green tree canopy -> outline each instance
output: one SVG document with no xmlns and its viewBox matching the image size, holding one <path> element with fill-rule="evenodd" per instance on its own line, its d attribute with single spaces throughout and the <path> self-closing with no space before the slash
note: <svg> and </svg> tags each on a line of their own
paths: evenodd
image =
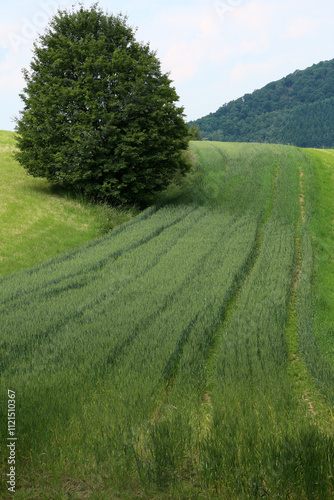
<svg viewBox="0 0 334 500">
<path fill-rule="evenodd" d="M 18 144 L 19 151 L 16 157 L 32 176 L 40 176 L 72 187 L 96 199 L 101 198 L 120 203 L 145 203 L 147 197 L 165 188 L 178 172 L 185 173 L 189 167 L 181 154 L 188 144 L 188 128 L 184 121 L 183 108 L 176 105 L 178 97 L 167 74 L 162 73 L 159 60 L 149 46 L 136 41 L 134 30 L 126 24 L 127 18 L 121 15 L 105 15 L 97 4 L 87 10 L 81 5 L 78 10 L 58 11 L 45 32 L 34 45 L 34 54 L 29 71 L 24 69 L 26 87 L 20 96 L 24 103 L 24 108 L 17 120 Z"/>
<path fill-rule="evenodd" d="M 189 135 L 191 140 L 197 141 L 202 140 L 202 137 L 199 126 L 193 125 L 192 124 L 189 128 Z"/>
</svg>

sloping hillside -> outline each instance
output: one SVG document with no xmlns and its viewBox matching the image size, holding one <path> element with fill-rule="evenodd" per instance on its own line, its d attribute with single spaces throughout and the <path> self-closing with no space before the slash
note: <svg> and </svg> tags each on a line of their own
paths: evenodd
<svg viewBox="0 0 334 500">
<path fill-rule="evenodd" d="M 199 499 L 225 500 L 273 498 L 303 500 L 332 498 L 334 453 L 333 421 L 334 387 L 334 332 L 332 236 L 333 207 L 332 202 L 334 160 L 333 151 L 310 151 L 279 145 L 202 142 L 190 143 L 195 165 L 192 175 L 176 185 L 168 203 L 153 206 L 100 239 L 96 239 L 41 265 L 0 279 L 0 444 L 0 499 L 13 498 L 8 490 L 9 454 L 15 459 L 16 500 L 31 499 Z"/>
<path fill-rule="evenodd" d="M 105 205 L 95 205 L 80 198 L 76 198 L 58 188 L 54 187 L 45 179 L 29 176 L 13 157 L 13 153 L 15 149 L 15 136 L 13 132 L 0 131 L 0 216 L 1 220 L 0 229 L 0 276 L 30 267 L 67 250 L 79 246 L 83 243 L 104 234 L 114 227 L 129 220 L 138 212 L 134 209 L 116 208 Z"/>
<path fill-rule="evenodd" d="M 284 78 L 275 82 L 270 83 L 261 89 L 222 106 L 217 111 L 190 123 L 190 125 L 199 125 L 204 139 L 237 142 L 260 142 L 290 144 L 302 147 L 330 148 L 334 147 L 334 60 L 319 63 L 303 71 L 298 70 Z"/>
</svg>

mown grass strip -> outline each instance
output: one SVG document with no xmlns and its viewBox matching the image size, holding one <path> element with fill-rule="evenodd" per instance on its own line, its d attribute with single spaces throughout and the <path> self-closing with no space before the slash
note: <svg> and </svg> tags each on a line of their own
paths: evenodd
<svg viewBox="0 0 334 500">
<path fill-rule="evenodd" d="M 306 195 L 305 203 L 306 209 L 306 219 L 301 233 L 302 261 L 299 291 L 297 299 L 298 313 L 300 350 L 312 377 L 318 388 L 332 407 L 334 403 L 334 369 L 330 354 L 332 341 L 332 335 L 320 335 L 331 331 L 331 323 L 334 317 L 333 308 L 328 300 L 332 293 L 332 278 L 334 267 L 331 261 L 333 248 L 333 238 L 331 233 L 333 208 L 332 194 L 329 188 L 333 183 L 333 174 L 326 159 L 328 153 L 306 150 L 305 154 L 311 160 L 305 163 L 303 183 Z M 322 425 L 328 427 L 332 421 L 331 411 L 326 409 L 327 404 L 319 406 L 319 412 L 327 414 L 323 419 Z M 320 402 L 324 399 L 314 391 L 315 399 Z M 322 242 L 327 239 L 327 245 Z"/>
<path fill-rule="evenodd" d="M 334 291 L 333 287 L 334 277 L 334 201 L 333 197 L 334 183 L 334 151 L 321 151 L 307 150 L 307 155 L 310 159 L 312 167 L 312 176 L 308 175 L 306 179 L 306 187 L 310 198 L 313 212 L 309 222 L 309 229 L 311 236 L 312 248 L 314 256 L 313 262 L 312 301 L 314 332 L 324 357 L 330 364 L 334 366 L 334 343 L 333 339 L 334 325 Z"/>
<path fill-rule="evenodd" d="M 310 374 L 306 363 L 300 350 L 299 339 L 299 325 L 297 309 L 298 305 L 298 298 L 302 268 L 302 259 L 303 251 L 301 243 L 302 241 L 302 233 L 305 229 L 306 214 L 305 209 L 305 193 L 303 181 L 305 176 L 301 164 L 305 163 L 307 153 L 300 151 L 300 158 L 299 173 L 300 177 L 300 191 L 299 195 L 300 209 L 300 221 L 297 227 L 295 244 L 296 250 L 296 263 L 295 276 L 291 291 L 291 296 L 288 311 L 287 325 L 286 330 L 290 364 L 289 371 L 295 384 L 295 389 L 297 397 L 304 403 L 307 410 L 313 419 L 315 424 L 326 430 L 326 432 L 333 433 L 334 427 L 334 413 L 332 408 L 324 396 L 319 390 L 315 381 Z M 307 203 L 308 209 L 311 204 Z M 300 310 L 298 315 L 302 314 Z"/>
</svg>

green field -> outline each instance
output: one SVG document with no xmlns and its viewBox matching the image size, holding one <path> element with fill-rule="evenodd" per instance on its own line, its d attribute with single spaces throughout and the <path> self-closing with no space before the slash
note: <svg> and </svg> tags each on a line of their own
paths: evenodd
<svg viewBox="0 0 334 500">
<path fill-rule="evenodd" d="M 10 498 L 5 478 L 8 473 L 7 422 L 8 390 L 15 391 L 17 499 L 145 498 L 150 499 L 238 499 L 255 498 L 323 499 L 334 497 L 334 406 L 333 197 L 334 151 L 303 150 L 279 145 L 194 142 L 190 144 L 194 165 L 192 173 L 160 196 L 156 204 L 100 239 L 95 239 L 28 270 L 5 276 L 0 280 L 1 364 L 0 411 L 2 498 Z"/>
<path fill-rule="evenodd" d="M 30 177 L 13 157 L 15 146 L 14 133 L 0 131 L 0 215 L 1 219 L 0 230 L 0 276 L 6 274 L 41 263 L 47 259 L 79 245 L 95 237 L 101 236 L 115 226 L 125 222 L 134 216 L 135 210 L 114 209 L 105 205 L 94 205 L 79 198 L 70 197 L 59 189 L 55 189 L 44 179 Z"/>
</svg>

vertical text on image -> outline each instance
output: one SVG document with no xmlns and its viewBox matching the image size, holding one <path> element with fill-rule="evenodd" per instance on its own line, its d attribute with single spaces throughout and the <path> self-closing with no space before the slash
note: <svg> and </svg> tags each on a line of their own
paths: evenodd
<svg viewBox="0 0 334 500">
<path fill-rule="evenodd" d="M 16 434 L 16 396 L 15 391 L 8 389 L 8 438 L 7 436 L 8 460 L 9 471 L 7 474 L 7 479 L 8 489 L 11 493 L 15 493 L 16 483 L 16 443 L 17 439 Z"/>
</svg>

